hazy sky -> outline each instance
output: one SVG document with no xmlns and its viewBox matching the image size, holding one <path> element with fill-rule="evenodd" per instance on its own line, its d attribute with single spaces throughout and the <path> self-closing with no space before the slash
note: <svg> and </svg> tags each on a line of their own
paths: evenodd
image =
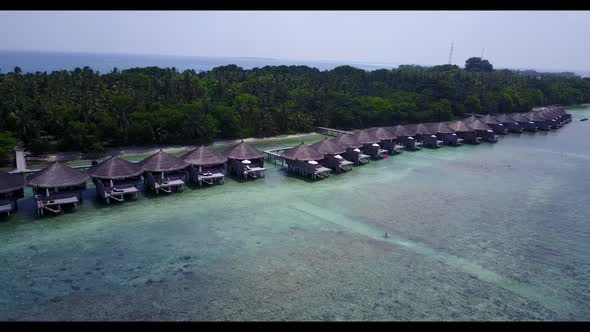
<svg viewBox="0 0 590 332">
<path fill-rule="evenodd" d="M 156 11 L 85 12 L 69 11 L 22 12 L 4 11 L 0 13 L 0 49 L 43 50 L 150 54 L 263 57 L 305 60 L 331 60 L 357 62 L 430 65 L 447 63 L 451 41 L 454 41 L 453 63 L 462 65 L 469 56 L 479 56 L 485 47 L 484 57 L 497 67 L 549 69 L 590 69 L 590 11 L 516 11 L 512 12 L 494 11 L 481 12 L 465 11 L 374 11 L 194 11 L 190 12 Z"/>
</svg>

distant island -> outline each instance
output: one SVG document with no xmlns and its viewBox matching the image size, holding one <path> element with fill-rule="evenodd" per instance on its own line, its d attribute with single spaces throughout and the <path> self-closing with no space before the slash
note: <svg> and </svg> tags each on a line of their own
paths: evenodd
<svg viewBox="0 0 590 332">
<path fill-rule="evenodd" d="M 152 144 L 190 144 L 207 143 L 216 138 L 231 139 L 247 137 L 262 137 L 312 131 L 314 126 L 321 126 L 348 129 L 404 123 L 448 120 L 471 113 L 524 112 L 535 106 L 551 104 L 571 105 L 590 102 L 590 79 L 568 74 L 539 73 L 531 71 L 495 70 L 487 60 L 470 57 L 463 68 L 452 64 L 428 67 L 402 65 L 397 68 L 367 71 L 346 65 L 323 71 L 305 66 L 268 66 L 246 70 L 236 65 L 228 65 L 201 72 L 193 70 L 178 71 L 172 68 L 147 67 L 100 73 L 88 67 L 45 73 L 24 73 L 17 67 L 8 73 L 0 72 L 0 158 L 5 164 L 19 141 L 29 150 L 36 153 L 58 150 L 101 151 L 107 147 Z"/>
</svg>

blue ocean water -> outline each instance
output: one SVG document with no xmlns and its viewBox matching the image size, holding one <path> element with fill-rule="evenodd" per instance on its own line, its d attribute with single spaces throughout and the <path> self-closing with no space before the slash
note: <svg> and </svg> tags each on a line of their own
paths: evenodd
<svg viewBox="0 0 590 332">
<path fill-rule="evenodd" d="M 181 71 L 191 69 L 198 71 L 205 71 L 220 66 L 231 64 L 235 64 L 245 69 L 249 69 L 257 67 L 285 65 L 304 65 L 317 68 L 321 70 L 329 70 L 342 65 L 348 65 L 367 70 L 375 70 L 383 68 L 395 68 L 395 64 L 373 64 L 295 60 L 264 58 L 186 56 L 152 55 L 114 54 L 45 52 L 17 51 L 0 50 L 0 72 L 8 72 L 13 70 L 15 66 L 19 66 L 24 72 L 49 72 L 57 70 L 70 70 L 87 66 L 102 73 L 110 72 L 116 67 L 120 70 L 129 68 L 153 66 L 164 67 L 174 67 Z"/>
</svg>

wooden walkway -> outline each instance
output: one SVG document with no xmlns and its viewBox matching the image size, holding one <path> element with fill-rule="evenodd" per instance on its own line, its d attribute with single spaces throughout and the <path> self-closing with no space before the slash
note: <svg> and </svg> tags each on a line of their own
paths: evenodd
<svg viewBox="0 0 590 332">
<path fill-rule="evenodd" d="M 292 148 L 293 147 L 282 147 L 284 148 L 279 148 L 267 150 L 263 151 L 263 152 L 267 161 L 272 161 L 276 166 L 278 161 L 280 161 L 280 165 L 283 166 L 285 165 L 285 161 L 286 161 L 282 155 L 285 150 Z"/>
<path fill-rule="evenodd" d="M 324 135 L 331 136 L 337 136 L 340 134 L 347 134 L 352 135 L 353 133 L 349 131 L 346 131 L 332 128 L 322 127 L 315 127 L 316 132 L 317 132 Z"/>
</svg>

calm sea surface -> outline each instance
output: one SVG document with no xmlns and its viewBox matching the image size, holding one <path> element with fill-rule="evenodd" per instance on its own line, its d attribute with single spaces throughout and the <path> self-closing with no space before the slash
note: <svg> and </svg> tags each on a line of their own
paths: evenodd
<svg viewBox="0 0 590 332">
<path fill-rule="evenodd" d="M 556 131 L 503 136 L 499 143 L 410 152 L 355 168 L 350 172 L 312 183 L 289 175 L 270 162 L 266 178 L 243 183 L 228 178 L 225 185 L 202 189 L 190 189 L 172 196 L 142 197 L 134 202 L 104 206 L 96 202 L 92 189 L 78 212 L 36 220 L 30 197 L 21 202 L 21 210 L 0 224 L 0 320 L 436 320 L 589 320 L 590 312 L 590 122 L 579 122 L 581 117 L 590 117 L 590 107 L 579 107 L 572 111 L 575 121 Z M 296 144 L 292 141 L 266 143 L 259 148 Z"/>
<path fill-rule="evenodd" d="M 41 52 L 23 51 L 14 51 L 0 50 L 0 71 L 5 73 L 13 70 L 15 66 L 19 66 L 24 72 L 49 72 L 57 70 L 70 70 L 87 66 L 102 73 L 108 73 L 116 67 L 120 70 L 129 68 L 154 66 L 163 67 L 175 67 L 180 71 L 191 69 L 198 71 L 207 70 L 224 65 L 235 64 L 245 69 L 249 69 L 257 67 L 285 65 L 304 65 L 322 70 L 330 70 L 338 66 L 349 65 L 366 70 L 388 69 L 398 67 L 393 64 L 378 64 L 331 62 L 261 58 L 225 57 L 183 56 L 148 55 L 107 54 L 79 53 Z"/>
</svg>

